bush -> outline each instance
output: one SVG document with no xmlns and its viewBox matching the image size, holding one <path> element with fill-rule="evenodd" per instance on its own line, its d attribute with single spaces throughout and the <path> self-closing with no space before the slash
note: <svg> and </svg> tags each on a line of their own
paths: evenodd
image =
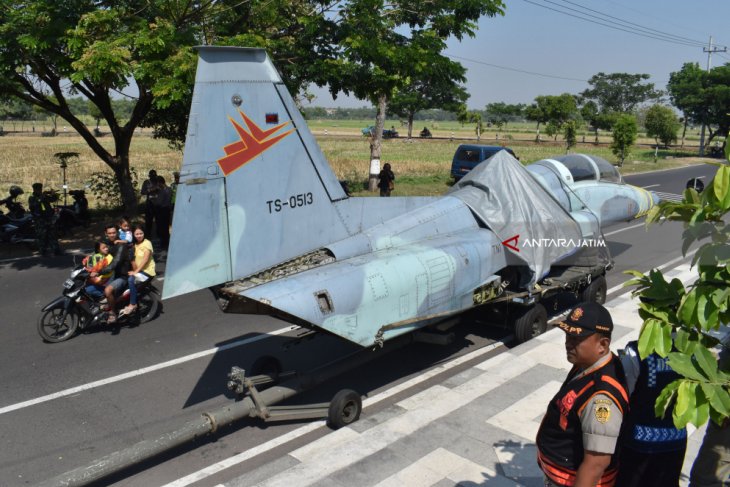
<svg viewBox="0 0 730 487">
<path fill-rule="evenodd" d="M 112 209 L 118 209 L 122 208 L 123 204 L 119 187 L 116 177 L 113 173 L 103 172 L 93 172 L 89 181 L 89 189 L 103 208 Z M 136 170 L 131 167 L 130 172 L 133 187 L 137 190 L 138 186 L 138 179 Z"/>
</svg>

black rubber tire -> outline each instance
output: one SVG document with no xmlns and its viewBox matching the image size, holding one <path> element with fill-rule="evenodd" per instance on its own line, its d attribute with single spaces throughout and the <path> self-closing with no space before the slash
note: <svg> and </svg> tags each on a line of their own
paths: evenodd
<svg viewBox="0 0 730 487">
<path fill-rule="evenodd" d="M 581 302 L 595 302 L 599 304 L 603 304 L 606 302 L 607 286 L 606 280 L 604 276 L 599 276 L 592 281 L 581 293 Z"/>
<path fill-rule="evenodd" d="M 545 308 L 542 304 L 538 303 L 525 310 L 517 318 L 514 323 L 514 331 L 516 339 L 519 343 L 523 343 L 545 332 L 547 328 L 547 313 Z"/>
<path fill-rule="evenodd" d="M 149 322 L 155 318 L 159 313 L 161 306 L 160 298 L 154 290 L 140 297 L 138 303 L 138 307 L 136 311 L 140 324 Z"/>
<path fill-rule="evenodd" d="M 250 367 L 250 373 L 246 374 L 249 376 L 268 375 L 275 379 L 282 372 L 281 364 L 278 359 L 272 356 L 265 355 L 256 359 Z"/>
<path fill-rule="evenodd" d="M 338 429 L 348 425 L 358 420 L 362 411 L 362 403 L 361 396 L 355 391 L 348 389 L 342 389 L 333 398 L 329 406 L 327 422 L 332 429 Z"/>
<path fill-rule="evenodd" d="M 37 325 L 37 331 L 44 341 L 51 343 L 58 343 L 69 339 L 76 333 L 79 322 L 79 317 L 73 311 L 68 313 L 63 317 L 65 310 L 62 308 L 55 308 L 47 311 L 40 316 Z"/>
</svg>

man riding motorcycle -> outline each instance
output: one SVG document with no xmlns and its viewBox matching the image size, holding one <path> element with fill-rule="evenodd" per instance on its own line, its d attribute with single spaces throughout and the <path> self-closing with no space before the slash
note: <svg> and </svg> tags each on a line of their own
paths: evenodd
<svg viewBox="0 0 730 487">
<path fill-rule="evenodd" d="M 107 242 L 111 249 L 110 253 L 113 257 L 110 265 L 99 271 L 99 274 L 105 274 L 113 271 L 113 277 L 108 283 L 104 290 L 104 294 L 110 311 L 107 319 L 107 323 L 111 324 L 116 322 L 117 316 L 115 308 L 116 302 L 116 297 L 126 289 L 129 271 L 131 270 L 131 264 L 128 244 L 118 239 L 118 231 L 115 224 L 110 223 L 105 226 L 105 234 Z M 96 273 L 90 275 L 94 277 Z"/>
</svg>

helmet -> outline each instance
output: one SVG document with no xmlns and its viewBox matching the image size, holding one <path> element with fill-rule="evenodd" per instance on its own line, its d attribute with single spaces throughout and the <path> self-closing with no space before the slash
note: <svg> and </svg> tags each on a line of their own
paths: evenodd
<svg viewBox="0 0 730 487">
<path fill-rule="evenodd" d="M 24 192 L 21 187 L 17 186 L 18 185 L 14 185 L 10 187 L 9 192 L 12 197 L 16 197 L 24 193 Z"/>
</svg>

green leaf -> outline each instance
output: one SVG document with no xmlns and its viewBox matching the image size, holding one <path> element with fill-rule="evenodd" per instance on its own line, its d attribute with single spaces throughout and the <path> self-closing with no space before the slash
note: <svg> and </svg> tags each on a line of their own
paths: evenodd
<svg viewBox="0 0 730 487">
<path fill-rule="evenodd" d="M 688 422 L 698 427 L 706 423 L 709 418 L 710 405 L 708 400 L 699 384 L 692 384 L 689 389 L 690 397 L 690 407 L 688 413 L 689 418 Z"/>
<path fill-rule="evenodd" d="M 683 376 L 690 379 L 702 382 L 706 381 L 705 376 L 698 370 L 698 366 L 696 366 L 691 357 L 677 352 L 673 352 L 668 355 L 669 359 L 668 364 L 674 371 Z"/>
<path fill-rule="evenodd" d="M 685 380 L 681 380 L 677 392 L 677 398 L 673 412 L 673 422 L 677 428 L 684 428 L 689 421 L 689 408 L 691 400 L 691 386 L 694 384 Z"/>
<path fill-rule="evenodd" d="M 694 352 L 695 348 L 698 344 L 697 336 L 697 332 L 693 330 L 689 331 L 683 328 L 678 328 L 676 331 L 676 335 L 674 341 L 675 346 L 679 352 L 690 355 Z"/>
<path fill-rule="evenodd" d="M 693 355 L 697 363 L 705 376 L 709 381 L 714 382 L 718 380 L 718 364 L 716 359 L 709 350 L 703 347 L 697 347 Z"/>
<path fill-rule="evenodd" d="M 730 209 L 730 166 L 723 165 L 718 170 L 713 180 L 712 186 L 715 194 L 722 209 L 726 210 Z"/>
<path fill-rule="evenodd" d="M 659 322 L 659 331 L 658 335 L 655 340 L 655 350 L 658 355 L 662 357 L 666 357 L 670 352 L 672 348 L 672 327 L 664 322 Z"/>
<path fill-rule="evenodd" d="M 702 383 L 701 386 L 703 392 L 708 399 L 712 408 L 725 417 L 730 416 L 730 392 L 722 386 L 718 385 Z"/>
<path fill-rule="evenodd" d="M 655 415 L 660 418 L 664 418 L 673 400 L 676 396 L 677 390 L 681 382 L 682 381 L 678 379 L 667 385 L 661 392 L 657 398 L 655 404 Z"/>
<path fill-rule="evenodd" d="M 659 334 L 660 324 L 656 319 L 647 319 L 644 323 L 640 332 L 639 340 L 638 344 L 639 354 L 642 359 L 647 357 L 654 352 L 656 345 L 656 338 Z"/>
</svg>

